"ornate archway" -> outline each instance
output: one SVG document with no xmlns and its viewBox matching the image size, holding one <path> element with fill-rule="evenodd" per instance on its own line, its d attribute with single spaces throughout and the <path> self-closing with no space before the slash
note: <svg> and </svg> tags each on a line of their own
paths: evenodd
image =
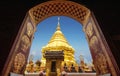
<svg viewBox="0 0 120 76">
<path fill-rule="evenodd" d="M 61 0 L 55 1 L 49 1 L 36 6 L 29 10 L 22 24 L 15 41 L 8 57 L 8 59 L 4 67 L 2 74 L 2 76 L 8 76 L 10 72 L 18 73 L 22 74 L 23 73 L 25 68 L 25 64 L 27 63 L 27 59 L 29 54 L 29 52 L 33 37 L 34 33 L 36 30 L 36 25 L 46 18 L 52 16 L 61 15 L 68 16 L 72 18 L 77 20 L 78 21 L 83 25 L 83 29 L 86 34 L 87 41 L 88 41 L 94 64 L 97 72 L 97 75 L 100 75 L 109 73 L 114 76 L 117 76 L 118 74 L 117 68 L 118 68 L 115 61 L 113 55 L 112 57 L 111 51 L 98 24 L 92 12 L 88 9 L 82 5 L 78 4 L 74 2 Z"/>
</svg>

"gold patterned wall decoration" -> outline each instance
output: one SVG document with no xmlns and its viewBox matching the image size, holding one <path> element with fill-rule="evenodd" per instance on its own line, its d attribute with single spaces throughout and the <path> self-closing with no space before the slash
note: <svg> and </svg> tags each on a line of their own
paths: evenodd
<svg viewBox="0 0 120 76">
<path fill-rule="evenodd" d="M 105 55 L 101 52 L 97 54 L 94 61 L 96 67 L 99 74 L 100 75 L 101 75 L 105 74 L 110 73 L 107 61 Z"/>
<path fill-rule="evenodd" d="M 93 61 L 98 75 L 99 74 L 100 75 L 110 73 L 109 68 L 108 62 L 106 57 L 104 53 L 103 54 L 103 49 L 101 47 L 101 42 L 99 41 L 97 36 L 93 36 L 90 40 L 90 49 L 92 53 Z"/>
<path fill-rule="evenodd" d="M 93 54 L 96 54 L 99 50 L 100 52 L 99 43 L 97 36 L 93 36 L 90 40 L 90 48 Z"/>
<path fill-rule="evenodd" d="M 30 45 L 30 40 L 27 35 L 23 35 L 21 39 L 20 49 L 24 52 L 26 52 L 28 48 Z"/>
<path fill-rule="evenodd" d="M 83 26 L 83 29 L 86 34 L 87 39 L 90 47 L 90 51 L 92 55 L 94 66 L 95 64 L 95 67 L 97 74 L 98 75 L 110 73 L 109 68 L 108 62 L 106 57 L 104 53 L 103 54 L 104 49 L 102 48 L 102 44 L 100 40 L 101 38 L 98 36 L 99 34 L 97 30 L 98 28 L 95 27 L 95 23 L 91 21 L 91 18 L 89 19 L 87 24 Z"/>
<path fill-rule="evenodd" d="M 26 34 L 29 36 L 27 37 L 31 37 L 34 32 L 34 30 L 33 26 L 31 22 L 27 22 L 26 26 L 27 24 Z"/>
<path fill-rule="evenodd" d="M 14 65 L 13 68 L 13 72 L 16 73 L 20 73 L 22 69 L 22 68 L 25 64 L 26 59 L 25 58 L 24 54 L 20 53 L 18 53 L 15 57 L 13 65 Z"/>
<path fill-rule="evenodd" d="M 89 22 L 86 28 L 86 33 L 88 37 L 91 37 L 93 34 L 93 27 L 91 22 Z"/>
</svg>

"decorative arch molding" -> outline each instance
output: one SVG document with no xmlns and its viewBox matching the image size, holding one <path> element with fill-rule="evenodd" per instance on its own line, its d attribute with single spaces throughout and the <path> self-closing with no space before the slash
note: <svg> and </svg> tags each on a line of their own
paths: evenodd
<svg viewBox="0 0 120 76">
<path fill-rule="evenodd" d="M 62 15 L 74 18 L 75 19 L 81 23 L 84 24 L 86 23 L 86 21 L 88 18 L 90 14 L 90 10 L 83 6 L 77 3 L 69 1 L 47 1 L 49 2 L 41 3 L 41 4 L 36 6 L 29 10 L 29 13 L 32 18 L 34 22 L 34 23 L 38 24 L 40 22 L 44 19 L 50 16 L 58 15 Z"/>
<path fill-rule="evenodd" d="M 99 26 L 93 14 L 90 10 L 82 5 L 79 4 L 74 2 L 61 0 L 56 0 L 54 1 L 50 1 L 42 3 L 30 9 L 26 15 L 18 33 L 18 34 L 10 51 L 10 53 L 7 60 L 5 66 L 4 64 L 4 68 L 2 72 L 2 76 L 7 76 L 11 73 L 10 72 L 21 74 L 23 74 L 25 69 L 25 65 L 27 62 L 28 57 L 31 44 L 33 39 L 34 33 L 36 30 L 36 25 L 48 17 L 53 16 L 59 16 L 57 15 L 67 16 L 72 18 L 78 21 L 83 25 L 83 29 L 86 34 L 86 36 L 90 49 L 91 55 L 92 53 L 93 62 L 95 66 L 97 73 L 97 75 L 102 75 L 110 73 L 113 76 L 118 76 L 119 74 L 119 70 L 113 55 L 112 55 L 111 51 Z"/>
</svg>

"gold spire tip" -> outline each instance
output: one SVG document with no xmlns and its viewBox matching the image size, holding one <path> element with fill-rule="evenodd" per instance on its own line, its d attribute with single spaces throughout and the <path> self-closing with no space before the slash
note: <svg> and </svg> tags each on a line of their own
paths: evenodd
<svg viewBox="0 0 120 76">
<path fill-rule="evenodd" d="M 60 30 L 60 23 L 59 20 L 60 22 L 60 17 L 58 17 L 58 23 L 57 30 Z"/>
</svg>

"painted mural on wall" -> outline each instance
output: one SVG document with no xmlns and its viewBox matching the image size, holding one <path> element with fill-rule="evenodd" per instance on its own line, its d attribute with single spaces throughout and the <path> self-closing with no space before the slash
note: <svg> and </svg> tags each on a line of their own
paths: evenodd
<svg viewBox="0 0 120 76">
<path fill-rule="evenodd" d="M 21 72 L 23 65 L 24 67 L 25 61 L 25 57 L 22 53 L 18 53 L 15 57 L 14 61 L 14 65 L 13 68 L 14 66 L 13 71 L 15 73 L 20 73 L 20 70 Z"/>
<path fill-rule="evenodd" d="M 13 61 L 13 67 L 15 68 L 11 68 L 12 70 L 12 72 L 20 74 L 19 73 L 21 74 L 23 71 L 25 67 L 26 62 L 27 64 L 27 59 L 29 52 L 30 47 L 33 36 L 34 30 L 34 28 L 32 24 L 29 19 L 30 18 L 28 18 L 25 23 L 24 25 L 24 29 L 22 30 L 23 34 L 21 34 L 21 36 L 19 40 L 20 40 L 20 44 L 18 44 L 19 48 L 17 50 L 15 57 Z"/>
<path fill-rule="evenodd" d="M 93 27 L 91 22 L 89 22 L 86 28 L 86 33 L 88 37 L 91 37 L 92 36 L 94 32 L 93 31 Z"/>
<path fill-rule="evenodd" d="M 90 49 L 95 51 L 92 51 L 93 56 L 95 56 L 100 50 L 101 49 L 98 44 L 99 44 L 99 42 L 97 36 L 92 36 L 90 40 Z M 99 48 L 99 49 L 98 50 L 98 48 Z"/>
<path fill-rule="evenodd" d="M 28 37 L 31 37 L 34 32 L 34 30 L 33 26 L 31 22 L 28 22 L 27 24 L 26 35 L 27 33 Z"/>
<path fill-rule="evenodd" d="M 100 40 L 99 39 L 95 30 L 97 28 L 94 28 L 95 25 L 91 22 L 93 21 L 88 21 L 90 22 L 86 25 L 85 30 L 89 43 L 91 52 L 92 54 L 93 59 L 94 63 L 93 61 L 94 64 L 98 75 L 102 75 L 105 74 L 110 73 L 110 71 L 108 63 L 106 59 L 106 57 L 104 53 L 103 52 L 104 49 L 100 48 L 102 47 L 101 44 Z"/>
<path fill-rule="evenodd" d="M 104 54 L 101 52 L 96 55 L 94 63 L 96 64 L 96 68 L 97 68 L 99 74 L 106 74 L 110 72 L 109 69 L 107 61 Z"/>
<path fill-rule="evenodd" d="M 20 49 L 24 52 L 27 52 L 27 50 L 30 45 L 30 40 L 27 35 L 23 35 L 21 39 Z"/>
</svg>

